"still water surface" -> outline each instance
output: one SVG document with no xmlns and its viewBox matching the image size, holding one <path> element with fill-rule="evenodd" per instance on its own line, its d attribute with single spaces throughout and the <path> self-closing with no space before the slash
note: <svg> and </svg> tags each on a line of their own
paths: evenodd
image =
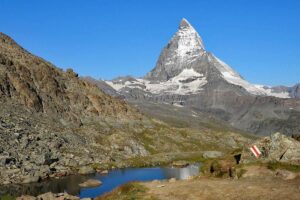
<svg viewBox="0 0 300 200">
<path fill-rule="evenodd" d="M 132 168 L 118 169 L 110 171 L 107 175 L 94 174 L 86 176 L 75 175 L 66 177 L 59 179 L 55 179 L 39 183 L 30 184 L 14 186 L 10 186 L 5 188 L 0 188 L 0 196 L 4 194 L 8 194 L 14 196 L 19 196 L 23 194 L 33 195 L 35 196 L 42 193 L 51 192 L 55 193 L 66 192 L 70 194 L 78 196 L 81 198 L 88 197 L 93 198 L 101 195 L 112 190 L 117 187 L 123 184 L 133 181 L 145 181 L 160 180 L 172 178 L 181 179 L 186 179 L 190 176 L 197 175 L 199 172 L 200 164 L 193 164 L 183 168 L 164 167 L 146 168 Z M 101 180 L 103 184 L 101 186 L 92 188 L 81 188 L 77 185 L 83 182 L 88 179 L 96 179 Z"/>
</svg>

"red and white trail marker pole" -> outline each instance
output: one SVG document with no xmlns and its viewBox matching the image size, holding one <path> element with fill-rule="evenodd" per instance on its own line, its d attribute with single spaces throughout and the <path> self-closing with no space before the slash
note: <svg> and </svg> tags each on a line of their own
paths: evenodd
<svg viewBox="0 0 300 200">
<path fill-rule="evenodd" d="M 252 152 L 255 156 L 257 159 L 261 154 L 260 150 L 258 149 L 256 145 L 254 145 L 250 147 L 251 152 Z"/>
</svg>

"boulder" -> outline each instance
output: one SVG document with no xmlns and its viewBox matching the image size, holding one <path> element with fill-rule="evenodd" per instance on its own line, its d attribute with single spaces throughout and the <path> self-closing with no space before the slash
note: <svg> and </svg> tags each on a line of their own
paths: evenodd
<svg viewBox="0 0 300 200">
<path fill-rule="evenodd" d="M 203 153 L 203 157 L 206 158 L 216 158 L 224 156 L 223 155 L 223 153 L 219 151 L 206 151 Z"/>
<path fill-rule="evenodd" d="M 7 180 L 6 180 L 1 183 L 4 185 L 6 185 L 11 184 L 11 181 Z"/>
<path fill-rule="evenodd" d="M 90 179 L 78 185 L 81 187 L 96 187 L 101 185 L 103 183 L 99 180 L 94 179 Z"/>
<path fill-rule="evenodd" d="M 7 157 L 5 156 L 0 156 L 0 167 L 4 167 L 6 165 L 6 161 Z"/>
<path fill-rule="evenodd" d="M 21 170 L 18 168 L 14 169 L 12 169 L 6 170 L 6 174 L 9 175 L 14 175 L 20 173 Z"/>
<path fill-rule="evenodd" d="M 50 192 L 44 194 L 42 194 L 38 196 L 37 195 L 37 200 L 55 200 L 55 198 L 56 198 L 54 194 Z"/>
<path fill-rule="evenodd" d="M 56 197 L 55 200 L 79 200 L 80 198 L 79 197 L 70 195 L 66 193 L 62 193 L 60 194 L 56 194 L 55 197 Z"/>
<path fill-rule="evenodd" d="M 101 176 L 102 175 L 105 175 L 109 173 L 109 171 L 107 170 L 102 170 L 104 171 L 100 171 Z"/>
<path fill-rule="evenodd" d="M 82 167 L 78 170 L 79 175 L 80 174 L 83 175 L 95 173 L 95 171 L 92 167 L 88 166 L 84 166 Z"/>
<path fill-rule="evenodd" d="M 185 167 L 189 165 L 189 163 L 185 161 L 174 161 L 172 164 L 173 168 L 174 167 L 182 168 Z"/>
</svg>

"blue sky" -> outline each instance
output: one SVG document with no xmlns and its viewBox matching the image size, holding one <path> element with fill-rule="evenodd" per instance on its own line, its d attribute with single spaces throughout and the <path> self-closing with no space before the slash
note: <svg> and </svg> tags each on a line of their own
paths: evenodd
<svg viewBox="0 0 300 200">
<path fill-rule="evenodd" d="M 61 68 L 71 67 L 82 76 L 90 75 L 96 78 L 110 79 L 118 76 L 125 75 L 143 76 L 154 67 L 161 50 L 176 31 L 180 20 L 184 17 L 193 25 L 202 37 L 207 50 L 213 53 L 231 66 L 250 82 L 271 85 L 292 85 L 300 81 L 300 1 L 296 0 L 200 0 L 89 0 L 53 0 L 49 1 L 31 0 L 0 0 L 0 31 L 9 35 L 25 48 L 35 54 L 46 59 Z"/>
</svg>

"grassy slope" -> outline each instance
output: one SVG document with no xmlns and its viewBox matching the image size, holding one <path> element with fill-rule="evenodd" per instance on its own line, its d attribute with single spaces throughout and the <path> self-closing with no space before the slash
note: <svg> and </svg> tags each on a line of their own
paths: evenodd
<svg viewBox="0 0 300 200">
<path fill-rule="evenodd" d="M 96 198 L 95 200 L 156 200 L 156 198 L 147 195 L 146 197 L 145 195 L 148 189 L 144 186 L 143 186 L 138 183 L 131 182 L 133 183 L 128 183 L 123 185 L 119 187 L 113 191 L 101 197 Z"/>
<path fill-rule="evenodd" d="M 221 130 L 212 128 L 212 124 L 210 128 L 203 128 L 202 130 L 198 130 L 185 128 L 173 128 L 169 125 L 157 120 L 150 120 L 150 121 L 139 124 L 126 125 L 121 128 L 110 127 L 110 133 L 97 135 L 97 144 L 103 148 L 103 146 L 117 145 L 118 150 L 111 151 L 110 156 L 115 160 L 105 164 L 95 164 L 94 167 L 99 168 L 108 168 L 112 166 L 119 167 L 161 165 L 166 164 L 175 160 L 179 160 L 198 161 L 202 159 L 202 151 L 214 150 L 221 151 L 225 153 L 231 152 L 235 149 L 241 148 L 245 145 L 252 141 L 255 137 L 242 135 L 241 134 L 227 129 Z M 144 155 L 142 160 L 139 156 L 122 157 L 122 153 L 129 140 L 133 141 L 143 146 L 148 153 L 148 155 Z M 93 127 L 96 129 L 102 129 L 99 127 Z M 148 122 L 149 126 L 145 127 Z"/>
</svg>

